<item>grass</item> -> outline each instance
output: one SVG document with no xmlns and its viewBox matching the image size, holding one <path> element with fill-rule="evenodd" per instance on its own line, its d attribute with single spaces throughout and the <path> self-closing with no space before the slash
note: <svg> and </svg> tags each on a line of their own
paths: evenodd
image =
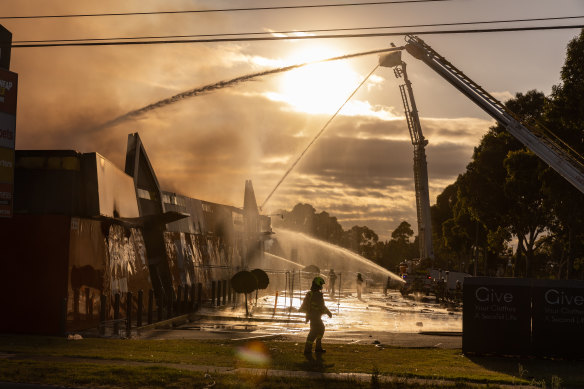
<svg viewBox="0 0 584 389">
<path fill-rule="evenodd" d="M 216 374 L 212 377 L 205 377 L 205 371 L 193 371 L 189 365 L 214 366 L 228 368 L 244 367 L 277 370 L 297 370 L 333 373 L 365 373 L 371 375 L 371 383 L 347 379 L 335 382 L 335 387 L 393 387 L 382 381 L 383 376 L 449 380 L 457 383 L 458 388 L 475 383 L 484 383 L 492 387 L 501 384 L 523 384 L 534 383 L 541 387 L 549 387 L 558 382 L 566 386 L 584 387 L 584 363 L 575 361 L 482 357 L 466 357 L 457 349 L 377 347 L 372 345 L 344 344 L 327 344 L 327 353 L 319 360 L 307 360 L 302 354 L 303 344 L 275 340 L 248 343 L 214 340 L 128 340 L 87 338 L 76 342 L 56 337 L 0 335 L 0 353 L 16 354 L 10 358 L 0 359 L 0 381 L 24 382 L 99 387 L 145 388 L 206 387 L 214 380 L 219 387 L 260 387 L 281 388 L 322 387 L 318 380 L 290 379 L 259 374 Z M 396 387 L 434 387 L 430 384 L 402 383 Z M 64 360 L 59 357 L 77 358 L 77 361 Z M 148 362 L 152 364 L 131 364 L 131 362 Z M 181 364 L 182 366 L 166 366 L 160 364 Z"/>
<path fill-rule="evenodd" d="M 329 379 L 305 379 L 299 378 L 292 380 L 286 377 L 274 377 L 263 374 L 236 374 L 232 375 L 186 371 L 155 366 L 149 367 L 107 366 L 83 363 L 77 364 L 73 367 L 69 364 L 61 362 L 11 361 L 5 363 L 1 363 L 0 380 L 12 382 L 23 382 L 22 377 L 26 376 L 26 382 L 52 385 L 85 386 L 104 388 L 145 388 L 204 388 L 208 387 L 229 388 L 271 388 L 276 389 L 291 388 L 304 389 L 329 387 L 334 384 Z M 440 384 L 426 384 L 406 383 L 401 380 L 376 386 L 373 382 L 356 380 L 349 378 L 334 381 L 335 389 L 372 388 L 380 387 L 387 388 L 409 388 L 413 389 L 440 388 Z M 453 388 L 470 388 L 474 386 L 463 383 L 456 383 Z M 497 388 L 496 385 L 489 388 Z"/>
</svg>

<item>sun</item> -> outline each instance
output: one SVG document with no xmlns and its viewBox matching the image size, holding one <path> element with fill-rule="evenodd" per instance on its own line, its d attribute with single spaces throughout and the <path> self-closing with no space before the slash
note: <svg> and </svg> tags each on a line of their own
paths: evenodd
<svg viewBox="0 0 584 389">
<path fill-rule="evenodd" d="M 334 114 L 350 95 L 359 83 L 361 76 L 352 68 L 347 60 L 339 60 L 337 61 L 323 62 L 310 65 L 284 73 L 281 80 L 277 99 L 287 103 L 297 111 L 314 114 Z M 344 55 L 326 47 L 313 47 L 290 55 L 291 63 L 304 63 Z"/>
</svg>

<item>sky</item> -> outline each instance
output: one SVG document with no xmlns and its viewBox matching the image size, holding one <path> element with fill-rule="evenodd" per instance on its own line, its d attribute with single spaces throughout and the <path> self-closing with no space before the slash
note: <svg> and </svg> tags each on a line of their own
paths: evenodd
<svg viewBox="0 0 584 389">
<path fill-rule="evenodd" d="M 97 152 L 124 169 L 127 135 L 138 131 L 163 189 L 200 199 L 242 207 L 245 181 L 251 179 L 260 205 L 296 158 L 377 64 L 377 54 L 327 63 L 258 78 L 177 102 L 107 128 L 99 126 L 123 114 L 184 91 L 249 74 L 298 63 L 404 44 L 403 36 L 387 37 L 171 44 L 161 45 L 41 48 L 13 48 L 11 70 L 19 74 L 16 149 L 71 149 L 83 152 Z M 333 120 L 261 211 L 269 215 L 303 202 L 337 217 L 345 229 L 365 224 L 385 240 L 403 219 L 417 228 L 413 174 L 413 153 L 398 87 L 404 79 L 396 79 L 391 69 L 379 67 Z M 163 15 L 0 20 L 13 34 L 13 42 L 33 40 L 264 32 L 283 37 L 282 31 L 484 21 L 584 15 L 584 2 L 577 0 L 454 0 L 446 1 L 368 6 Z M 558 82 L 567 43 L 580 32 L 575 29 L 478 34 L 424 35 L 422 39 L 495 97 L 504 100 L 534 88 L 548 94 Z M 494 121 L 424 64 L 404 53 L 425 137 L 431 202 L 466 169 L 474 149 Z M 343 3 L 343 1 L 237 1 L 233 0 L 179 1 L 129 0 L 123 1 L 20 0 L 3 4 L 3 16 L 137 12 Z M 578 20 L 543 22 L 539 25 L 583 24 Z M 480 27 L 524 26 L 528 23 L 487 24 Z"/>
</svg>

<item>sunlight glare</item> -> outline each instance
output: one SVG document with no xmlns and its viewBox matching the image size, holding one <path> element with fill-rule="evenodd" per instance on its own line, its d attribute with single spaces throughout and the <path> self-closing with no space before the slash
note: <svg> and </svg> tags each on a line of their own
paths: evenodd
<svg viewBox="0 0 584 389">
<path fill-rule="evenodd" d="M 333 114 L 349 96 L 361 81 L 362 76 L 353 70 L 347 60 L 341 60 L 310 65 L 285 73 L 282 78 L 278 100 L 286 102 L 296 110 L 313 114 Z M 308 62 L 342 55 L 325 47 L 315 47 L 309 50 L 304 50 L 291 56 L 294 63 Z"/>
</svg>

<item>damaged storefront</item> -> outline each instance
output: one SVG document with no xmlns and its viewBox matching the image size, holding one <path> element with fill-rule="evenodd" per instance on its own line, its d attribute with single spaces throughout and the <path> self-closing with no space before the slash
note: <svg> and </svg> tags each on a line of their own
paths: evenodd
<svg viewBox="0 0 584 389">
<path fill-rule="evenodd" d="M 125 169 L 120 169 L 98 153 L 83 153 L 65 150 L 17 150 L 15 158 L 14 213 L 12 218 L 0 219 L 0 231 L 3 243 L 0 302 L 5 318 L 0 325 L 0 331 L 12 333 L 38 333 L 53 334 L 112 325 L 119 326 L 143 323 L 154 320 L 195 309 L 202 304 L 220 305 L 233 300 L 228 281 L 236 271 L 246 268 L 248 246 L 261 240 L 259 228 L 250 233 L 244 229 L 244 209 L 204 201 L 161 190 L 138 133 L 129 135 Z M 261 223 L 269 228 L 269 218 L 262 217 L 268 220 Z"/>
</svg>

